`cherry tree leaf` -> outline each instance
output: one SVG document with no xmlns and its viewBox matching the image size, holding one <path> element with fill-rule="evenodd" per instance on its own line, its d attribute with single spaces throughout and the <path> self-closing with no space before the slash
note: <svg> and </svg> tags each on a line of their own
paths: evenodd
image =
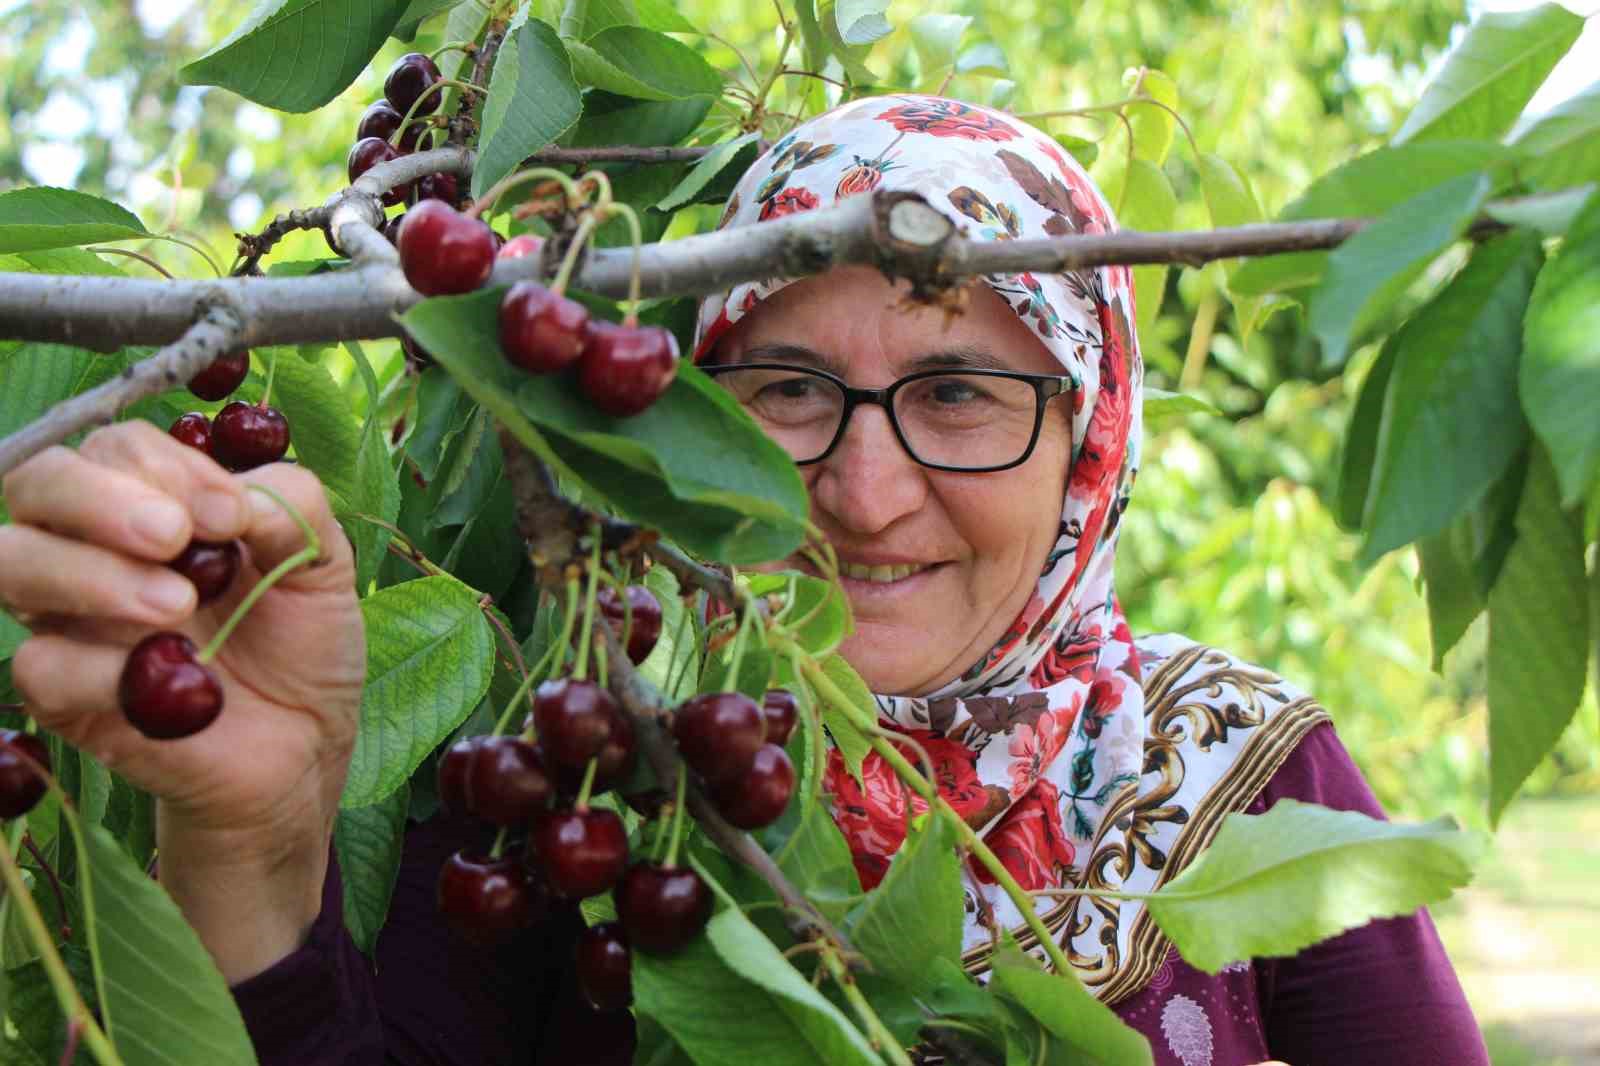
<svg viewBox="0 0 1600 1066">
<path fill-rule="evenodd" d="M 1062 1061 L 1140 1066 L 1154 1062 L 1148 1040 L 1121 1021 L 1113 1011 L 1090 994 L 1073 974 L 1061 975 L 1045 972 L 1034 958 L 1022 952 L 1008 936 L 1007 941 L 995 954 L 990 981 L 993 992 L 1034 1019 L 1049 1036 L 1040 1050 L 1060 1049 L 1050 1061 Z"/>
<path fill-rule="evenodd" d="M 847 934 L 880 974 L 913 990 L 920 988 L 934 971 L 936 960 L 960 961 L 964 912 L 962 879 L 954 831 L 942 817 L 924 818 L 922 828 L 911 835 L 896 853 L 883 880 L 846 918 Z"/>
<path fill-rule="evenodd" d="M 48 187 L 18 188 L 0 195 L 0 253 L 15 253 L 150 236 L 142 222 L 129 211 L 114 203 L 76 190 Z M 52 268 L 52 272 L 71 273 L 89 272 L 104 273 L 109 271 Z"/>
<path fill-rule="evenodd" d="M 577 121 L 583 106 L 567 52 L 553 28 L 536 18 L 513 24 L 496 58 L 483 111 L 478 160 L 472 178 L 472 196 L 477 197 L 497 181 L 517 169 L 525 158 L 557 139 Z"/>
<path fill-rule="evenodd" d="M 383 800 L 371 806 L 341 809 L 335 820 L 334 841 L 342 884 L 343 912 L 346 926 L 358 947 L 370 956 L 385 920 L 398 874 L 410 795 L 410 788 L 403 785 Z"/>
</svg>

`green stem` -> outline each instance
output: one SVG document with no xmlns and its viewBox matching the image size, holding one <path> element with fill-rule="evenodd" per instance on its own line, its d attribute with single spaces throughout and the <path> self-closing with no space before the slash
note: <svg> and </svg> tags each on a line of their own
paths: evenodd
<svg viewBox="0 0 1600 1066">
<path fill-rule="evenodd" d="M 615 202 L 605 205 L 604 212 L 608 215 L 620 215 L 627 222 L 630 232 L 633 249 L 628 296 L 624 304 L 624 322 L 631 324 L 637 321 L 637 307 L 640 301 L 641 273 L 642 231 L 637 214 L 632 207 L 625 203 Z"/>
<path fill-rule="evenodd" d="M 579 791 L 574 804 L 574 809 L 581 812 L 587 809 L 598 763 L 598 757 L 591 757 L 586 764 L 584 775 Z"/>
<path fill-rule="evenodd" d="M 563 294 L 576 264 L 579 252 L 597 224 L 595 215 L 591 213 L 585 215 L 579 224 L 556 275 L 549 287 L 551 292 L 557 295 Z"/>
<path fill-rule="evenodd" d="M 169 234 L 152 234 L 147 239 L 160 240 L 175 244 L 190 250 L 201 257 L 211 268 L 216 276 L 221 277 L 222 273 L 218 264 L 205 250 L 198 245 Z"/>
<path fill-rule="evenodd" d="M 498 831 L 490 850 L 490 859 L 499 859 L 501 856 L 510 831 L 508 827 L 501 827 Z"/>
<path fill-rule="evenodd" d="M 738 690 L 739 673 L 748 639 L 748 631 L 750 620 L 755 614 L 753 608 L 748 605 L 741 617 L 733 638 L 733 646 L 728 674 L 724 681 L 723 692 L 732 692 Z"/>
<path fill-rule="evenodd" d="M 685 806 L 687 769 L 685 764 L 679 762 L 678 774 L 672 821 L 672 830 L 667 854 L 662 865 L 669 869 L 675 867 L 678 849 L 682 835 L 682 824 Z"/>
<path fill-rule="evenodd" d="M 588 656 L 592 638 L 600 558 L 601 538 L 598 529 L 594 533 L 594 545 L 591 556 L 589 573 L 584 598 L 582 627 L 578 635 L 579 642 L 573 676 L 580 681 L 587 677 Z"/>
<path fill-rule="evenodd" d="M 539 667 L 529 672 L 507 704 L 504 710 L 497 720 L 492 734 L 497 736 L 504 734 L 509 725 L 515 710 L 531 689 L 539 676 L 540 670 L 548 659 L 550 652 L 547 651 L 545 659 L 541 660 Z"/>
<path fill-rule="evenodd" d="M 263 393 L 258 406 L 264 408 L 268 405 L 275 376 L 277 356 L 277 348 L 273 347 L 271 353 Z"/>
<path fill-rule="evenodd" d="M 515 186 L 535 180 L 549 180 L 557 182 L 563 189 L 569 209 L 583 202 L 577 186 L 569 176 L 558 170 L 546 167 L 534 167 L 513 173 L 491 185 L 466 214 L 470 217 L 479 217 L 492 208 L 499 198 Z"/>
<path fill-rule="evenodd" d="M 881 1020 L 859 988 L 833 946 L 824 941 L 820 941 L 819 953 L 830 974 L 862 1023 L 872 1045 L 894 1066 L 912 1066 L 912 1060 Z"/>
<path fill-rule="evenodd" d="M 758 110 L 763 107 L 768 96 L 783 70 L 793 38 L 793 23 L 785 19 L 783 26 L 784 32 L 778 55 L 771 72 L 757 90 L 754 102 L 755 106 Z"/>
<path fill-rule="evenodd" d="M 320 538 L 303 515 L 276 491 L 265 485 L 250 483 L 247 487 L 270 497 L 282 507 L 299 527 L 306 541 L 304 548 L 285 559 L 257 582 L 195 659 L 198 663 L 205 664 L 215 657 L 224 642 L 259 599 L 286 575 L 301 566 L 315 561 L 321 555 Z"/>
<path fill-rule="evenodd" d="M 440 56 L 451 51 L 458 51 L 470 56 L 476 53 L 476 42 L 469 40 L 447 42 L 441 45 L 428 54 L 430 59 L 437 61 Z"/>
<path fill-rule="evenodd" d="M 422 92 L 413 103 L 406 113 L 389 140 L 391 146 L 398 147 L 406 131 L 418 116 L 418 109 L 434 93 L 442 94 L 447 87 L 454 87 L 464 92 L 485 93 L 485 89 L 472 83 L 454 79 L 442 78 Z"/>
<path fill-rule="evenodd" d="M 1034 909 L 1032 896 L 1019 885 L 1004 865 L 981 838 L 942 797 L 935 786 L 920 774 L 902 754 L 882 735 L 872 735 L 871 746 L 917 794 L 952 827 L 961 845 L 974 855 L 1006 893 L 1046 951 L 1058 974 L 1069 978 L 1073 973 L 1072 966 Z M 854 705 L 812 659 L 803 663 L 805 678 L 828 702 L 849 713 L 853 719 L 859 717 Z"/>
<path fill-rule="evenodd" d="M 650 851 L 650 860 L 659 862 L 661 855 L 661 850 L 666 838 L 666 833 L 672 822 L 671 815 L 659 819 L 654 839 Z"/>
</svg>

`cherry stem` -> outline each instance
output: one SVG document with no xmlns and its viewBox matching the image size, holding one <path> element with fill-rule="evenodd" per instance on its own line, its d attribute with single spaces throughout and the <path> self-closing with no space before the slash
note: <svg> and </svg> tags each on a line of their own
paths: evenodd
<svg viewBox="0 0 1600 1066">
<path fill-rule="evenodd" d="M 594 544 L 591 554 L 589 573 L 584 596 L 583 613 L 583 624 L 578 636 L 579 642 L 573 676 L 580 681 L 586 679 L 589 653 L 592 637 L 600 563 L 601 538 L 600 532 L 597 527 L 594 533 Z"/>
<path fill-rule="evenodd" d="M 258 404 L 259 408 L 266 408 L 268 405 L 274 380 L 278 348 L 274 347 L 268 364 L 268 369 L 262 396 Z"/>
<path fill-rule="evenodd" d="M 537 670 L 528 673 L 508 703 L 496 723 L 491 734 L 497 736 L 505 733 L 519 704 L 525 698 L 536 682 L 539 674 Z M 539 665 L 542 668 L 549 657 L 549 651 Z"/>
<path fill-rule="evenodd" d="M 912 1066 L 912 1061 L 900 1043 L 884 1024 L 860 990 L 853 976 L 842 960 L 836 947 L 825 941 L 820 941 L 819 955 L 831 976 L 865 1028 L 870 1044 L 896 1066 Z"/>
<path fill-rule="evenodd" d="M 509 834 L 509 827 L 501 827 L 498 831 L 490 850 L 490 859 L 500 859 Z"/>
<path fill-rule="evenodd" d="M 596 216 L 592 213 L 586 213 L 580 222 L 552 283 L 549 287 L 551 292 L 559 296 L 563 294 L 576 264 L 579 253 L 597 224 Z"/>
<path fill-rule="evenodd" d="M 613 207 L 613 191 L 609 176 L 603 170 L 593 169 L 579 176 L 578 183 L 580 190 L 585 183 L 592 184 L 596 189 L 595 208 L 600 209 Z"/>
<path fill-rule="evenodd" d="M 39 850 L 30 833 L 25 832 L 22 839 L 24 845 L 32 856 L 51 885 L 61 917 L 61 934 L 63 940 L 70 940 L 72 931 L 63 891 L 56 872 Z"/>
<path fill-rule="evenodd" d="M 76 1056 L 79 1042 L 83 1029 L 81 1020 L 74 1018 L 68 1024 L 63 1051 L 59 1060 L 59 1066 L 71 1066 Z"/>
<path fill-rule="evenodd" d="M 575 810 L 581 812 L 587 810 L 589 800 L 598 764 L 598 756 L 589 759 L 586 765 L 584 775 L 574 805 Z"/>
<path fill-rule="evenodd" d="M 688 656 L 682 656 L 679 662 L 672 663 L 661 690 L 669 699 L 675 698 L 678 684 L 693 658 L 692 654 Z M 685 607 L 682 611 L 674 628 L 671 647 L 673 656 L 678 658 L 686 626 L 690 624 L 691 611 Z"/>
<path fill-rule="evenodd" d="M 678 773 L 674 805 L 672 829 L 668 849 L 663 866 L 670 869 L 675 867 L 678 849 L 682 835 L 682 823 L 685 806 L 687 770 L 686 765 L 680 761 L 678 768 Z"/>
<path fill-rule="evenodd" d="M 258 581 L 196 657 L 198 663 L 205 664 L 215 657 L 224 642 L 260 598 L 290 572 L 319 558 L 321 554 L 320 538 L 302 514 L 280 494 L 270 487 L 257 483 L 250 483 L 245 487 L 267 495 L 286 511 L 299 527 L 306 540 L 306 546 L 284 560 Z"/>
<path fill-rule="evenodd" d="M 442 94 L 446 87 L 458 88 L 464 92 L 485 93 L 486 89 L 468 82 L 441 78 L 422 92 L 413 103 L 389 139 L 391 146 L 398 147 L 405 131 L 418 115 L 418 109 L 429 96 L 436 92 Z"/>
<path fill-rule="evenodd" d="M 637 311 L 640 300 L 641 274 L 642 232 L 637 212 L 625 202 L 605 203 L 599 210 L 609 217 L 613 215 L 621 216 L 627 223 L 630 231 L 633 248 L 628 296 L 622 305 L 625 310 L 624 323 L 631 326 L 637 322 Z"/>
<path fill-rule="evenodd" d="M 97 253 L 118 255 L 141 261 L 165 277 L 170 281 L 174 276 L 152 257 L 139 252 L 106 246 L 91 246 L 85 250 Z"/>
<path fill-rule="evenodd" d="M 566 203 L 569 210 L 583 204 L 583 198 L 576 183 L 564 172 L 548 167 L 534 167 L 513 173 L 492 185 L 466 213 L 468 217 L 478 217 L 492 208 L 501 196 L 515 186 L 534 180 L 546 180 L 555 182 L 561 186 L 566 196 Z"/>
<path fill-rule="evenodd" d="M 469 40 L 446 42 L 428 54 L 429 58 L 436 61 L 442 55 L 451 51 L 457 51 L 469 56 L 475 55 L 477 48 L 476 42 Z"/>
<path fill-rule="evenodd" d="M 659 819 L 650 852 L 650 859 L 655 862 L 660 862 L 662 848 L 666 838 L 666 834 L 672 822 L 673 811 L 669 811 Z"/>
<path fill-rule="evenodd" d="M 598 641 L 594 643 L 593 651 L 595 662 L 595 673 L 597 682 L 601 688 L 608 689 L 607 653 L 604 642 Z"/>
<path fill-rule="evenodd" d="M 747 606 L 741 617 L 733 637 L 733 645 L 729 670 L 723 686 L 722 692 L 733 692 L 738 690 L 739 673 L 747 642 L 749 625 L 755 613 Z"/>
</svg>

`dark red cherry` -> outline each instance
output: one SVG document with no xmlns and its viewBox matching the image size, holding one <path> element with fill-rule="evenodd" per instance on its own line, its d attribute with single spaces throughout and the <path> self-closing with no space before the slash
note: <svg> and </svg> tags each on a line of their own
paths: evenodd
<svg viewBox="0 0 1600 1066">
<path fill-rule="evenodd" d="M 478 288 L 487 281 L 492 270 L 496 248 L 494 231 L 482 220 L 462 214 L 440 199 L 426 199 L 409 209 L 399 232 L 398 247 L 402 268 L 409 283 L 420 293 L 430 296 L 465 293 Z"/>
<path fill-rule="evenodd" d="M 439 909 L 452 929 L 472 943 L 485 947 L 504 942 L 542 917 L 546 905 L 541 887 L 516 858 L 492 859 L 485 855 L 461 851 L 448 858 L 441 869 L 437 885 L 437 901 Z"/>
<path fill-rule="evenodd" d="M 232 583 L 240 567 L 241 555 L 238 543 L 234 541 L 218 543 L 192 540 L 180 555 L 166 565 L 190 580 L 197 589 L 199 604 L 205 604 L 220 597 Z"/>
<path fill-rule="evenodd" d="M 399 158 L 402 153 L 385 139 L 374 137 L 368 137 L 356 142 L 351 148 L 347 157 L 347 177 L 351 183 L 377 164 Z M 410 190 L 409 184 L 402 184 L 394 187 L 381 195 L 382 203 L 392 206 L 404 202 Z"/>
<path fill-rule="evenodd" d="M 481 738 L 474 751 L 464 781 L 464 809 L 468 813 L 498 825 L 513 826 L 523 823 L 546 806 L 554 791 L 553 783 L 539 752 L 532 743 L 515 736 L 490 736 Z"/>
<path fill-rule="evenodd" d="M 718 810 L 729 823 L 741 829 L 757 829 L 775 822 L 783 813 L 793 793 L 795 779 L 794 766 L 783 748 L 769 742 L 758 751 L 748 771 L 740 777 L 713 788 L 712 799 Z"/>
<path fill-rule="evenodd" d="M 179 417 L 169 429 L 169 434 L 181 442 L 208 454 L 210 450 L 211 420 L 201 412 L 190 412 Z"/>
<path fill-rule="evenodd" d="M 521 234 L 506 241 L 496 254 L 498 259 L 513 259 L 540 254 L 543 243 L 542 238 L 529 234 Z"/>
<path fill-rule="evenodd" d="M 790 691 L 782 689 L 773 689 L 765 694 L 762 705 L 762 709 L 766 722 L 766 739 L 769 744 L 775 744 L 781 747 L 787 744 L 798 719 L 798 710 L 795 698 Z"/>
<path fill-rule="evenodd" d="M 52 769 L 47 746 L 39 736 L 8 729 L 0 729 L 0 818 L 15 818 L 25 814 L 34 807 L 47 791 L 46 779 L 27 762 L 29 758 L 47 772 Z"/>
<path fill-rule="evenodd" d="M 626 828 L 616 812 L 600 808 L 579 810 L 542 812 L 535 817 L 529 840 L 530 856 L 544 873 L 546 882 L 554 896 L 574 900 L 587 898 L 608 890 L 623 873 L 628 857 Z"/>
<path fill-rule="evenodd" d="M 381 99 L 372 103 L 363 114 L 357 129 L 357 140 L 374 137 L 389 141 L 404 118 L 387 100 Z M 413 122 L 402 136 L 399 145 L 402 154 L 413 151 L 426 127 L 425 123 Z"/>
<path fill-rule="evenodd" d="M 764 742 L 765 726 L 762 710 L 749 697 L 737 692 L 701 694 L 681 704 L 673 716 L 672 729 L 681 755 L 708 784 L 717 785 L 736 779 L 746 773 Z"/>
<path fill-rule="evenodd" d="M 658 326 L 632 327 L 596 320 L 591 325 L 589 339 L 578 362 L 580 388 L 596 408 L 614 417 L 628 417 L 645 411 L 670 385 L 676 373 L 679 353 L 676 339 L 670 331 Z"/>
<path fill-rule="evenodd" d="M 624 632 L 625 620 L 631 619 L 626 648 L 629 659 L 636 665 L 642 663 L 658 641 L 662 626 L 662 613 L 660 604 L 648 589 L 639 585 L 631 585 L 626 587 L 626 603 L 616 589 L 606 586 L 598 590 L 597 603 L 604 616 L 619 636 Z"/>
<path fill-rule="evenodd" d="M 652 955 L 670 955 L 687 945 L 705 926 L 711 916 L 713 901 L 711 891 L 692 869 L 660 866 L 641 860 L 628 868 L 614 894 L 619 921 L 632 948 Z"/>
<path fill-rule="evenodd" d="M 286 453 L 290 440 L 289 424 L 283 414 L 273 407 L 235 401 L 226 405 L 212 421 L 211 454 L 221 465 L 236 472 L 249 470 L 282 459 Z"/>
<path fill-rule="evenodd" d="M 404 213 L 386 218 L 380 229 L 380 233 L 393 245 L 397 244 L 399 231 L 404 219 Z"/>
<path fill-rule="evenodd" d="M 499 326 L 502 351 L 510 363 L 532 373 L 547 373 L 562 369 L 576 361 L 584 349 L 590 320 L 586 307 L 531 281 L 521 281 L 513 285 L 500 303 Z"/>
<path fill-rule="evenodd" d="M 539 743 L 550 760 L 558 765 L 581 770 L 589 759 L 599 754 L 611 737 L 619 712 L 611 695 L 592 681 L 566 678 L 543 682 L 536 690 L 533 714 Z"/>
<path fill-rule="evenodd" d="M 462 739 L 453 744 L 439 760 L 437 771 L 437 790 L 439 798 L 446 810 L 455 815 L 467 815 L 466 780 L 476 751 L 484 736 L 475 736 Z"/>
<path fill-rule="evenodd" d="M 596 756 L 596 771 L 591 786 L 591 794 L 600 794 L 610 790 L 630 777 L 635 767 L 635 737 L 632 721 L 626 713 L 618 709 L 613 717 L 611 735 Z M 575 798 L 580 791 L 586 768 L 559 766 L 556 771 L 560 793 Z"/>
<path fill-rule="evenodd" d="M 395 60 L 386 78 L 384 90 L 386 100 L 403 116 L 412 112 L 412 107 L 426 91 L 440 80 L 440 72 L 432 59 L 422 53 L 408 53 Z M 416 108 L 415 115 L 426 115 L 438 109 L 443 90 L 430 93 L 420 106 Z"/>
<path fill-rule="evenodd" d="M 461 200 L 459 180 L 457 176 L 451 173 L 437 173 L 423 177 L 415 183 L 410 202 L 415 203 L 430 199 L 442 200 L 453 207 Z"/>
<path fill-rule="evenodd" d="M 575 968 L 579 989 L 586 1003 L 595 1011 L 617 1011 L 631 1005 L 631 955 L 620 922 L 606 922 L 589 927 L 579 935 L 575 949 Z"/>
<path fill-rule="evenodd" d="M 221 400 L 234 392 L 244 380 L 249 371 L 249 351 L 245 349 L 224 353 L 189 381 L 188 388 L 191 393 L 201 399 L 211 401 Z"/>
<path fill-rule="evenodd" d="M 119 681 L 119 703 L 127 720 L 144 735 L 153 739 L 175 739 L 189 736 L 208 726 L 223 710 L 223 689 L 220 681 L 208 667 L 194 660 L 198 650 L 188 637 L 174 632 L 157 632 L 142 639 L 129 653 Z"/>
</svg>

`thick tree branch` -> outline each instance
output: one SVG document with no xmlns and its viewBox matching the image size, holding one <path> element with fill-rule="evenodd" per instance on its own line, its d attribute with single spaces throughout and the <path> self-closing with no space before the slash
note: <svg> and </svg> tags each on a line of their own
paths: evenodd
<svg viewBox="0 0 1600 1066">
<path fill-rule="evenodd" d="M 127 405 L 139 399 L 164 392 L 184 384 L 223 353 L 236 347 L 241 325 L 239 313 L 223 301 L 205 308 L 198 319 L 180 338 L 150 358 L 133 364 L 112 380 L 60 403 L 43 417 L 0 441 L 0 476 L 52 444 L 60 443 L 87 426 L 110 422 Z"/>
</svg>

